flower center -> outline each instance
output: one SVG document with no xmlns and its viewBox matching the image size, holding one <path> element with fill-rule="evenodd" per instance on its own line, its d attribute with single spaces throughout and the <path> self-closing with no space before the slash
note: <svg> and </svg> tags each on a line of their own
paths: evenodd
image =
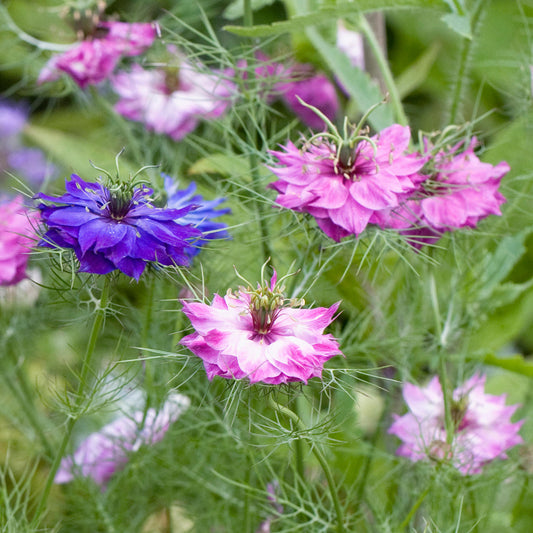
<svg viewBox="0 0 533 533">
<path fill-rule="evenodd" d="M 468 404 L 466 395 L 457 400 L 452 400 L 450 407 L 450 412 L 453 423 L 456 430 L 460 430 L 464 428 L 465 422 L 464 418 L 466 414 Z"/>
<path fill-rule="evenodd" d="M 122 191 L 109 191 L 107 201 L 105 206 L 110 217 L 115 220 L 120 221 L 126 217 L 130 210 L 132 206 L 132 199 L 131 195 L 126 194 Z"/>
<path fill-rule="evenodd" d="M 250 312 L 252 317 L 253 327 L 256 334 L 264 336 L 270 333 L 276 318 L 283 305 L 285 299 L 282 293 L 275 287 L 273 292 L 269 287 L 260 287 L 251 293 Z"/>
</svg>

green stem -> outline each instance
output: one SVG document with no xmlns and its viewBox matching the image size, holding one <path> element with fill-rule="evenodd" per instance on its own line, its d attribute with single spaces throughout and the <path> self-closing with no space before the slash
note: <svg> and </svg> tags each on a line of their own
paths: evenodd
<svg viewBox="0 0 533 533">
<path fill-rule="evenodd" d="M 141 347 L 147 346 L 151 326 L 152 322 L 155 285 L 155 276 L 151 276 L 148 282 L 147 301 L 145 313 L 145 319 L 141 336 Z M 152 398 L 152 394 L 154 386 L 154 375 L 152 365 L 150 359 L 144 358 L 144 384 L 147 396 L 144 416 L 146 416 L 148 409 L 153 405 Z"/>
<path fill-rule="evenodd" d="M 244 8 L 244 17 L 243 21 L 245 27 L 249 27 L 253 26 L 253 11 L 252 9 L 251 0 L 243 0 Z"/>
<path fill-rule="evenodd" d="M 320 449 L 317 446 L 311 445 L 311 450 L 321 467 L 327 480 L 331 497 L 333 501 L 337 518 L 337 533 L 345 533 L 343 512 L 340 503 L 336 489 L 335 482 L 331 470 L 327 461 Z M 271 398 L 268 399 L 276 410 L 282 413 L 292 420 L 300 431 L 305 431 L 306 429 L 298 415 L 288 408 L 277 403 Z"/>
<path fill-rule="evenodd" d="M 390 97 L 390 101 L 396 117 L 397 122 L 402 125 L 408 125 L 408 120 L 403 108 L 398 90 L 383 51 L 373 31 L 365 17 L 361 14 L 359 22 L 359 26 L 362 32 L 365 36 L 376 61 L 376 63 L 381 72 Z"/>
<path fill-rule="evenodd" d="M 296 471 L 298 475 L 299 479 L 303 481 L 305 478 L 305 474 L 303 452 L 303 441 L 301 438 L 297 438 L 294 444 L 294 448 L 296 463 Z M 295 413 L 299 420 L 301 421 L 299 401 L 300 397 L 296 397 L 294 404 Z"/>
<path fill-rule="evenodd" d="M 78 386 L 76 393 L 75 408 L 68 418 L 65 433 L 59 447 L 50 470 L 45 486 L 35 514 L 35 519 L 37 522 L 45 510 L 53 483 L 61 461 L 64 455 L 75 425 L 80 416 L 81 407 L 84 401 L 84 395 L 88 374 L 91 367 L 91 362 L 99 335 L 101 329 L 104 321 L 107 307 L 109 292 L 110 280 L 110 276 L 104 276 L 104 285 L 98 305 L 95 311 L 95 315 L 81 370 Z"/>
<path fill-rule="evenodd" d="M 423 501 L 430 491 L 429 485 L 421 494 L 410 510 L 408 514 L 404 520 L 399 527 L 399 531 L 402 531 L 408 526 L 416 512 L 423 502 Z"/>
<path fill-rule="evenodd" d="M 460 53 L 454 87 L 453 86 L 452 96 L 449 113 L 449 119 L 447 124 L 456 124 L 459 118 L 459 113 L 461 105 L 462 97 L 467 78 L 467 73 L 474 42 L 474 38 L 480 18 L 482 7 L 487 3 L 486 0 L 478 0 L 472 11 L 472 14 L 470 19 L 472 32 L 472 38 L 463 38 L 462 48 Z"/>
<path fill-rule="evenodd" d="M 269 243 L 269 233 L 265 218 L 265 210 L 262 201 L 259 197 L 255 202 L 259 228 L 261 248 L 263 259 L 262 263 L 265 264 L 270 258 L 270 264 L 274 269 L 274 264 L 272 258 L 272 254 Z M 257 161 L 256 154 L 252 152 L 249 156 L 250 169 L 254 188 L 259 195 L 264 187 L 259 183 L 260 179 L 257 169 Z"/>
</svg>

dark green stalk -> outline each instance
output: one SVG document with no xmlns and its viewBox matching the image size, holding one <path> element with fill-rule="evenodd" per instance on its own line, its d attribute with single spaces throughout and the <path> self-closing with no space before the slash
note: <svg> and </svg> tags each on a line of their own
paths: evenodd
<svg viewBox="0 0 533 533">
<path fill-rule="evenodd" d="M 244 6 L 244 18 L 243 22 L 245 27 L 249 27 L 253 26 L 253 12 L 251 2 L 251 0 L 243 0 Z"/>
<path fill-rule="evenodd" d="M 345 533 L 343 512 L 339 500 L 334 479 L 331 470 L 327 461 L 320 449 L 316 446 L 312 445 L 311 450 L 321 467 L 328 483 L 328 486 L 334 506 L 337 519 L 337 533 Z M 298 415 L 288 408 L 279 404 L 270 397 L 270 402 L 276 410 L 282 413 L 292 420 L 300 431 L 305 431 L 306 429 Z"/>
<path fill-rule="evenodd" d="M 453 87 L 452 96 L 449 113 L 449 118 L 447 124 L 456 124 L 459 119 L 459 113 L 467 77 L 467 72 L 469 68 L 470 59 L 474 43 L 474 38 L 481 15 L 482 9 L 488 2 L 485 0 L 478 0 L 472 11 L 471 19 L 472 38 L 463 38 L 462 46 L 459 58 L 455 79 L 455 83 Z"/>
<path fill-rule="evenodd" d="M 84 357 L 77 390 L 76 392 L 75 409 L 70 415 L 67 422 L 65 433 L 59 447 L 53 462 L 40 500 L 35 515 L 35 521 L 39 520 L 46 508 L 49 496 L 54 480 L 56 474 L 59 468 L 61 460 L 64 455 L 75 425 L 80 416 L 80 410 L 84 401 L 84 395 L 88 374 L 91 367 L 91 362 L 99 335 L 104 321 L 108 302 L 110 281 L 110 276 L 104 276 L 104 285 L 98 306 L 96 310 L 92 328 Z"/>
</svg>

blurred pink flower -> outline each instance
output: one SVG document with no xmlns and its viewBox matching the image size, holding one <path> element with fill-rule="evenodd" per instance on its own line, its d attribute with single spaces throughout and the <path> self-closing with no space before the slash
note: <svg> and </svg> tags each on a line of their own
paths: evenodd
<svg viewBox="0 0 533 533">
<path fill-rule="evenodd" d="M 335 241 L 352 234 L 359 235 L 366 227 L 376 212 L 396 207 L 411 193 L 415 190 L 420 179 L 418 174 L 426 160 L 418 154 L 408 154 L 410 131 L 408 127 L 393 124 L 368 140 L 362 140 L 346 151 L 341 150 L 328 140 L 319 139 L 312 142 L 305 142 L 300 150 L 291 142 L 282 147 L 285 151 L 271 151 L 282 166 L 268 167 L 280 179 L 269 186 L 280 193 L 276 200 L 281 206 L 313 215 L 321 229 Z"/>
<path fill-rule="evenodd" d="M 275 273 L 269 283 L 265 282 L 255 290 L 242 288 L 235 293 L 230 291 L 223 297 L 215 294 L 212 304 L 183 302 L 185 312 L 196 332 L 183 338 L 181 343 L 202 359 L 209 379 L 217 375 L 229 379 L 247 379 L 252 383 L 261 382 L 269 384 L 277 384 L 299 381 L 307 382 L 310 378 L 321 376 L 324 363 L 332 357 L 341 353 L 337 341 L 329 334 L 323 334 L 324 330 L 333 320 L 338 304 L 327 308 L 303 309 L 294 307 L 298 303 L 285 298 Z"/>
<path fill-rule="evenodd" d="M 131 24 L 119 22 L 100 22 L 95 29 L 95 35 L 75 45 L 64 53 L 52 57 L 41 71 L 37 81 L 40 84 L 45 82 L 57 80 L 63 71 L 71 76 L 82 89 L 91 84 L 97 84 L 109 78 L 121 57 L 139 55 L 152 45 L 157 33 L 156 25 L 152 23 L 135 23 Z"/>
<path fill-rule="evenodd" d="M 255 77 L 259 84 L 262 95 L 269 103 L 280 98 L 290 110 L 305 124 L 313 129 L 323 129 L 323 122 L 313 111 L 299 103 L 298 98 L 318 109 L 330 120 L 335 120 L 339 109 L 339 103 L 337 93 L 334 85 L 323 73 L 316 73 L 313 67 L 308 64 L 295 63 L 287 65 L 273 61 L 265 54 L 257 51 L 256 55 L 257 65 L 255 69 Z M 242 69 L 247 67 L 246 60 L 237 65 Z M 249 78 L 244 70 L 243 79 Z"/>
<path fill-rule="evenodd" d="M 523 442 L 518 432 L 524 421 L 512 423 L 511 417 L 519 405 L 505 406 L 505 395 L 495 396 L 484 393 L 485 377 L 476 374 L 454 391 L 450 407 L 454 430 L 453 438 L 448 443 L 446 433 L 444 403 L 441 385 L 437 377 L 433 378 L 425 388 L 406 383 L 402 394 L 410 412 L 402 416 L 395 415 L 395 420 L 388 431 L 404 441 L 397 451 L 398 455 L 407 457 L 413 461 L 448 461 L 463 474 L 472 474 L 481 473 L 483 466 L 497 458 L 507 458 L 506 450 Z"/>
<path fill-rule="evenodd" d="M 136 411 L 130 416 L 122 416 L 105 426 L 99 431 L 91 434 L 83 441 L 72 456 L 68 456 L 63 458 L 54 480 L 57 484 L 68 483 L 78 476 L 91 478 L 104 489 L 112 475 L 126 465 L 130 454 L 136 451 L 143 445 L 152 445 L 162 440 L 170 426 L 174 422 L 188 409 L 190 402 L 189 398 L 180 394 L 171 394 L 161 409 L 157 411 L 153 408 L 148 409 L 145 417 L 143 411 Z"/>
<path fill-rule="evenodd" d="M 17 196 L 12 201 L 0 204 L 0 285 L 12 285 L 16 284 L 26 277 L 26 270 L 30 249 L 37 242 L 36 227 L 40 216 L 37 212 L 29 211 L 23 206 L 22 196 Z"/>
<path fill-rule="evenodd" d="M 146 70 L 138 65 L 133 65 L 130 72 L 119 72 L 112 80 L 112 86 L 120 97 L 114 109 L 128 119 L 144 123 L 148 130 L 169 135 L 173 140 L 179 140 L 195 129 L 202 119 L 213 119 L 222 115 L 231 103 L 236 90 L 234 84 L 226 80 L 224 74 L 216 71 L 202 72 L 182 58 L 178 69 L 156 69 Z"/>
</svg>

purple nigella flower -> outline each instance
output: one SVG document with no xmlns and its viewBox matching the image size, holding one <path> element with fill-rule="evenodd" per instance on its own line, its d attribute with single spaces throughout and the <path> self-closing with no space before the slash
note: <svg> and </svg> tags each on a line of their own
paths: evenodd
<svg viewBox="0 0 533 533">
<path fill-rule="evenodd" d="M 230 104 L 236 90 L 235 85 L 225 79 L 225 74 L 220 72 L 202 72 L 182 58 L 178 68 L 144 70 L 140 65 L 133 65 L 130 72 L 120 72 L 112 80 L 113 87 L 121 99 L 115 104 L 115 110 L 128 119 L 144 123 L 148 130 L 168 135 L 174 140 L 180 140 L 196 128 L 202 119 L 214 119 L 222 115 Z"/>
<path fill-rule="evenodd" d="M 26 270 L 30 249 L 35 244 L 37 236 L 35 228 L 40 217 L 37 212 L 29 212 L 23 205 L 22 197 L 18 196 L 11 201 L 0 204 L 0 286 L 17 284 L 26 277 Z"/>
<path fill-rule="evenodd" d="M 43 152 L 36 148 L 29 148 L 21 146 L 21 134 L 28 120 L 28 112 L 24 105 L 0 100 L 0 173 L 5 170 L 13 172 L 24 178 L 32 184 L 38 186 L 47 176 L 55 173 L 56 169 L 52 164 L 47 162 Z"/>
<path fill-rule="evenodd" d="M 78 476 L 85 477 L 91 477 L 104 490 L 109 480 L 116 471 L 120 470 L 127 464 L 130 454 L 136 451 L 143 445 L 152 445 L 162 440 L 170 426 L 174 422 L 188 409 L 190 402 L 188 397 L 178 394 L 171 394 L 161 409 L 157 411 L 153 408 L 148 409 L 146 414 L 142 411 L 136 411 L 130 416 L 122 416 L 105 426 L 99 431 L 91 434 L 82 442 L 72 456 L 68 456 L 63 458 L 54 480 L 57 484 L 68 483 Z"/>
<path fill-rule="evenodd" d="M 177 221 L 194 208 L 193 204 L 180 209 L 155 208 L 150 201 L 152 190 L 144 186 L 128 190 L 122 185 L 111 189 L 99 183 L 87 183 L 74 173 L 70 181 L 66 180 L 66 194 L 56 198 L 40 193 L 35 197 L 58 205 L 48 205 L 41 203 L 38 207 L 41 212 L 42 219 L 48 228 L 41 241 L 40 246 L 71 248 L 80 262 L 80 271 L 99 274 L 105 274 L 117 269 L 138 280 L 146 266 L 147 262 L 156 262 L 162 265 L 189 265 L 191 260 L 185 251 L 196 238 L 201 236 L 201 230 L 181 224 Z"/>
<path fill-rule="evenodd" d="M 135 23 L 131 24 L 119 22 L 99 22 L 94 29 L 93 34 L 63 53 L 51 58 L 42 70 L 38 78 L 38 83 L 58 80 L 62 72 L 67 73 L 82 89 L 91 84 L 97 84 L 109 78 L 121 57 L 138 55 L 151 46 L 156 37 L 157 32 L 156 25 L 151 23 Z"/>
<path fill-rule="evenodd" d="M 398 206 L 405 197 L 415 190 L 420 179 L 418 173 L 425 163 L 425 159 L 417 154 L 407 154 L 411 133 L 408 127 L 393 125 L 367 140 L 363 138 L 352 147 L 349 142 L 336 144 L 317 135 L 311 142 L 305 142 L 300 150 L 291 142 L 282 147 L 284 151 L 270 151 L 278 159 L 280 166 L 268 167 L 280 180 L 269 185 L 280 193 L 276 200 L 281 206 L 313 215 L 321 229 L 330 237 L 337 241 L 349 235 L 359 235 L 366 227 L 375 213 Z"/>
<path fill-rule="evenodd" d="M 321 376 L 324 363 L 332 357 L 341 353 L 337 341 L 329 334 L 323 334 L 324 330 L 333 320 L 338 304 L 327 308 L 305 309 L 293 307 L 298 303 L 285 298 L 274 271 L 270 284 L 265 282 L 255 290 L 242 288 L 235 293 L 229 291 L 223 298 L 216 294 L 211 305 L 195 302 L 191 303 L 183 301 L 184 311 L 196 332 L 183 338 L 180 342 L 203 360 L 207 375 L 210 380 L 216 375 L 230 379 L 247 379 L 252 383 L 280 384 L 295 381 L 306 381 L 311 378 Z"/>
<path fill-rule="evenodd" d="M 437 377 L 433 378 L 425 388 L 406 383 L 403 389 L 403 395 L 409 409 L 408 413 L 400 418 L 397 414 L 389 432 L 404 441 L 396 453 L 415 461 L 448 461 L 463 474 L 472 474 L 481 473 L 483 466 L 497 458 L 507 458 L 505 451 L 523 441 L 518 432 L 524 420 L 512 424 L 511 417 L 519 405 L 505 406 L 505 395 L 495 396 L 484 393 L 485 376 L 475 375 L 453 391 L 450 408 L 453 425 L 453 437 L 447 439 L 445 424 L 444 400 L 440 383 Z"/>
<path fill-rule="evenodd" d="M 178 189 L 178 183 L 173 180 L 170 176 L 163 174 L 164 180 L 164 187 L 168 197 L 167 204 L 167 208 L 177 209 L 181 209 L 194 204 L 197 207 L 177 221 L 181 224 L 190 225 L 198 229 L 202 232 L 202 237 L 195 241 L 194 244 L 186 248 L 186 252 L 191 258 L 200 252 L 202 246 L 210 240 L 217 239 L 229 239 L 230 237 L 226 230 L 227 224 L 220 222 L 214 222 L 213 219 L 230 212 L 229 208 L 221 209 L 217 210 L 216 207 L 226 200 L 224 198 L 208 201 L 204 200 L 201 195 L 195 195 L 196 185 L 193 181 L 186 189 Z"/>
</svg>

